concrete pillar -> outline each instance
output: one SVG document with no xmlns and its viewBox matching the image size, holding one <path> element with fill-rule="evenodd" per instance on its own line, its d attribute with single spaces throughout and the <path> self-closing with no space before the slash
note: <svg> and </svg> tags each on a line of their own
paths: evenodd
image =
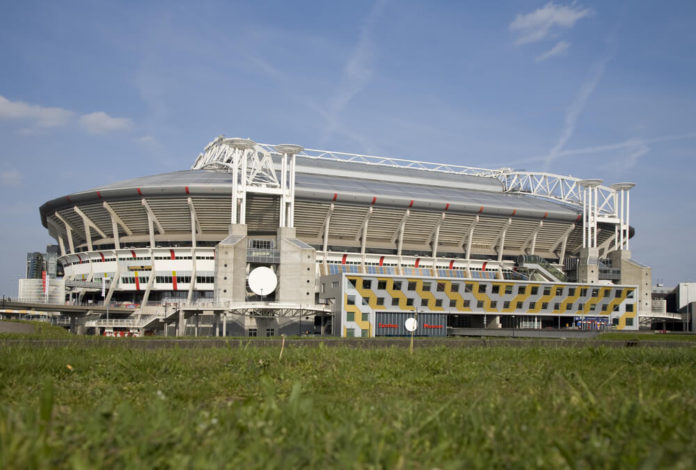
<svg viewBox="0 0 696 470">
<path fill-rule="evenodd" d="M 226 311 L 223 315 L 222 334 L 223 337 L 226 337 L 227 335 L 226 329 L 227 325 L 227 314 Z"/>
<path fill-rule="evenodd" d="M 581 248 L 577 269 L 577 281 L 580 283 L 596 284 L 599 280 L 599 268 L 598 264 L 599 252 L 599 248 Z"/>
<path fill-rule="evenodd" d="M 486 317 L 486 323 L 485 328 L 490 329 L 495 329 L 500 328 L 500 316 L 498 315 L 489 315 L 487 316 Z"/>
<path fill-rule="evenodd" d="M 179 312 L 177 326 L 177 336 L 182 337 L 180 336 L 185 336 L 186 330 L 186 322 L 185 315 L 183 309 L 179 309 Z"/>
</svg>

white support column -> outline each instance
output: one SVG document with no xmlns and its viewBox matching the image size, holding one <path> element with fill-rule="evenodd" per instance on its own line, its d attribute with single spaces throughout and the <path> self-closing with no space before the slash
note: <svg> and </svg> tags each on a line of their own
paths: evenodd
<svg viewBox="0 0 696 470">
<path fill-rule="evenodd" d="M 118 224 L 113 216 L 111 218 L 113 237 L 115 249 L 119 250 L 120 248 L 120 240 Z"/>
<path fill-rule="evenodd" d="M 359 236 L 361 240 L 361 260 L 362 268 L 365 269 L 366 255 L 367 233 L 368 230 L 369 220 L 373 212 L 373 208 L 371 205 L 364 217 Z"/>
<path fill-rule="evenodd" d="M 191 250 L 192 270 L 191 281 L 189 284 L 189 288 L 187 296 L 187 301 L 190 305 L 192 301 L 193 293 L 196 286 L 197 266 L 196 258 L 197 238 L 197 232 L 199 229 L 199 224 L 194 206 L 191 197 L 187 197 L 187 202 L 190 212 L 191 234 Z"/>
<path fill-rule="evenodd" d="M 500 234 L 499 238 L 498 259 L 499 267 L 501 262 L 502 264 L 502 259 L 504 251 L 504 246 L 506 235 L 508 229 L 512 223 L 512 218 L 508 218 L 508 221 L 504 225 Z"/>
<path fill-rule="evenodd" d="M 434 233 L 432 237 L 432 266 L 433 270 L 437 269 L 436 263 L 437 261 L 437 253 L 439 242 L 440 228 L 446 217 L 446 213 L 442 212 L 441 218 L 438 221 L 434 230 Z"/>
<path fill-rule="evenodd" d="M 334 210 L 334 203 L 331 203 L 330 207 L 326 215 L 323 228 L 323 248 L 324 256 L 323 263 L 326 268 L 327 263 L 328 253 L 328 242 L 330 226 L 331 217 Z"/>
<path fill-rule="evenodd" d="M 476 225 L 477 225 L 480 219 L 477 214 L 475 218 L 472 222 L 469 227 L 468 233 L 466 239 L 466 251 L 467 269 L 469 268 L 469 264 L 471 252 L 472 241 Z"/>
<path fill-rule="evenodd" d="M 235 149 L 233 153 L 232 184 L 231 207 L 231 224 L 234 225 L 238 223 L 238 206 L 239 164 L 239 160 L 241 151 L 239 149 Z"/>
<path fill-rule="evenodd" d="M 61 256 L 65 256 L 66 255 L 65 244 L 62 236 L 58 235 L 57 237 L 58 239 L 60 250 Z"/>
<path fill-rule="evenodd" d="M 284 227 L 286 226 L 287 204 L 288 193 L 287 182 L 287 155 L 282 153 L 281 158 L 281 199 L 280 203 L 279 226 Z"/>
<path fill-rule="evenodd" d="M 292 144 L 281 144 L 274 147 L 283 157 L 283 167 L 286 167 L 288 156 L 290 159 L 289 173 L 285 182 L 281 184 L 283 197 L 281 199 L 282 210 L 287 212 L 284 218 L 287 227 L 294 227 L 294 212 L 295 190 L 296 156 L 305 149 L 301 146 Z M 285 178 L 285 170 L 283 170 L 283 178 Z"/>
<path fill-rule="evenodd" d="M 132 236 L 132 232 L 130 229 L 123 221 L 118 215 L 112 207 L 104 200 L 103 206 L 109 213 L 111 218 L 112 224 L 112 228 L 114 236 L 115 247 L 117 250 L 120 249 L 120 239 L 118 227 L 120 225 L 128 236 Z"/>
<path fill-rule="evenodd" d="M 68 241 L 70 255 L 75 253 L 74 242 L 72 234 L 73 229 L 71 225 L 56 211 L 54 214 L 57 219 L 64 225 Z"/>
<path fill-rule="evenodd" d="M 295 182 L 296 160 L 296 156 L 294 153 L 291 155 L 290 172 L 290 196 L 288 206 L 288 212 L 287 219 L 288 227 L 294 227 L 294 211 L 295 189 Z"/>
<path fill-rule="evenodd" d="M 241 166 L 240 170 L 241 178 L 241 189 L 240 187 L 241 198 L 239 206 L 239 224 L 246 224 L 246 209 L 247 189 L 248 157 L 248 153 L 253 150 L 248 148 L 243 150 L 242 151 Z"/>
<path fill-rule="evenodd" d="M 531 248 L 529 254 L 534 256 L 535 251 L 535 247 L 538 234 L 540 230 L 543 226 L 543 220 L 540 220 L 538 225 L 533 230 L 525 240 L 522 244 L 521 249 L 522 253 L 527 252 L 527 247 L 531 244 Z"/>
<path fill-rule="evenodd" d="M 630 193 L 630 189 L 634 186 L 631 182 L 629 186 L 625 188 L 626 198 L 626 206 L 625 210 L 626 218 L 626 250 L 630 252 Z"/>
<path fill-rule="evenodd" d="M 403 239 L 405 230 L 405 226 L 407 221 L 410 214 L 410 209 L 407 209 L 402 218 L 397 232 L 392 240 L 394 241 L 398 234 L 397 250 L 397 254 L 398 266 L 400 273 L 402 266 L 402 257 Z"/>
<path fill-rule="evenodd" d="M 597 248 L 598 202 L 598 187 L 602 181 L 597 179 L 583 180 L 579 182 L 583 190 L 583 240 L 583 248 Z"/>
<path fill-rule="evenodd" d="M 551 251 L 555 251 L 556 247 L 559 245 L 561 246 L 559 254 L 559 264 L 563 264 L 566 250 L 567 243 L 570 233 L 575 229 L 575 224 L 570 225 L 564 233 L 551 248 Z"/>
<path fill-rule="evenodd" d="M 85 237 L 88 247 L 88 251 L 93 251 L 92 239 L 91 235 L 91 231 L 93 228 L 102 239 L 107 238 L 106 234 L 77 206 L 74 206 L 73 209 L 81 218 L 83 222 Z"/>
</svg>

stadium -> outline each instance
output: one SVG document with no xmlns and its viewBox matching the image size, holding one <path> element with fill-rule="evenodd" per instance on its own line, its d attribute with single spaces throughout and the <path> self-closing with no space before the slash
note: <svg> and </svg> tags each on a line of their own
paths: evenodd
<svg viewBox="0 0 696 470">
<path fill-rule="evenodd" d="M 405 319 L 418 317 L 417 336 L 443 336 L 467 329 L 496 328 L 597 328 L 638 329 L 640 313 L 651 311 L 651 270 L 631 259 L 630 193 L 633 183 L 604 184 L 599 180 L 507 169 L 487 169 L 306 149 L 299 146 L 259 144 L 248 139 L 219 137 L 208 144 L 189 170 L 141 177 L 55 198 L 40 207 L 41 222 L 59 245 L 58 262 L 65 276 L 42 283 L 42 291 L 56 303 L 87 306 L 88 314 L 82 317 L 81 330 L 96 334 L 265 336 L 317 334 L 347 337 L 403 336 Z"/>
</svg>

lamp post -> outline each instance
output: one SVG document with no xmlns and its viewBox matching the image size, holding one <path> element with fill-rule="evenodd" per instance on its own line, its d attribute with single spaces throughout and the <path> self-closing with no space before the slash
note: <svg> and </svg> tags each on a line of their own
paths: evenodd
<svg viewBox="0 0 696 470">
<path fill-rule="evenodd" d="M 512 321 L 513 325 L 512 326 L 513 330 L 512 335 L 513 339 L 515 336 L 515 331 L 516 327 L 515 316 L 513 313 L 512 317 Z"/>
</svg>

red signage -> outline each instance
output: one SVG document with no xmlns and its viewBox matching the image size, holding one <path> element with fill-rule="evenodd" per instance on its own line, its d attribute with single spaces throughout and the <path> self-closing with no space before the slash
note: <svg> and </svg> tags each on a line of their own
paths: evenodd
<svg viewBox="0 0 696 470">
<path fill-rule="evenodd" d="M 425 325 L 424 323 L 424 328 L 429 329 L 442 329 L 443 327 L 443 325 L 431 325 L 426 323 Z"/>
<path fill-rule="evenodd" d="M 389 324 L 379 323 L 378 326 L 380 328 L 390 328 L 397 329 L 398 327 L 398 325 L 394 324 Z"/>
</svg>

